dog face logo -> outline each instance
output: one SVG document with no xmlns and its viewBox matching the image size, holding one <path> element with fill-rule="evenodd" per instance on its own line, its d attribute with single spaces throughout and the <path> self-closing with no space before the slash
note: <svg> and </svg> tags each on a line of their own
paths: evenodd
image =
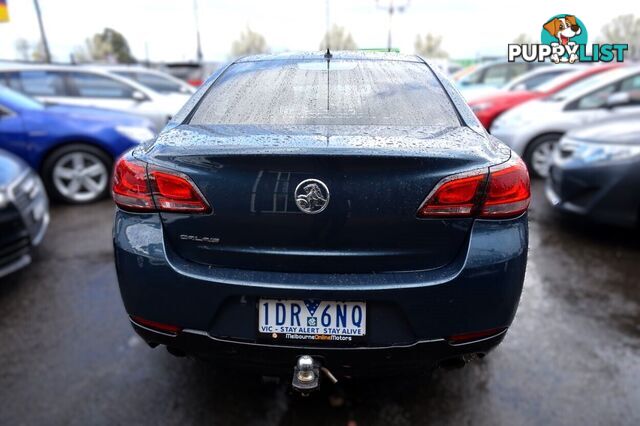
<svg viewBox="0 0 640 426">
<path fill-rule="evenodd" d="M 573 47 L 579 45 L 587 43 L 587 36 L 585 27 L 582 23 L 576 16 L 564 14 L 565 15 L 557 15 L 553 17 L 544 24 L 541 34 L 541 40 L 543 44 L 548 44 L 552 46 L 564 46 L 574 51 Z M 573 63 L 579 59 L 577 53 L 569 53 L 564 55 L 555 54 L 551 56 L 551 60 L 556 63 L 564 62 Z"/>
<path fill-rule="evenodd" d="M 570 15 L 566 15 L 561 18 L 556 17 L 544 24 L 543 28 L 553 36 L 557 38 L 560 43 L 564 45 L 568 44 L 569 40 L 575 36 L 581 33 L 581 29 L 577 22 L 575 16 Z"/>
<path fill-rule="evenodd" d="M 507 45 L 507 57 L 509 62 L 521 61 L 539 63 L 549 61 L 556 63 L 569 63 L 620 62 L 624 61 L 625 52 L 629 50 L 629 43 L 596 43 L 589 46 L 587 29 L 583 23 L 577 16 L 569 14 L 560 14 L 551 17 L 541 26 L 540 43 L 512 43 Z"/>
</svg>

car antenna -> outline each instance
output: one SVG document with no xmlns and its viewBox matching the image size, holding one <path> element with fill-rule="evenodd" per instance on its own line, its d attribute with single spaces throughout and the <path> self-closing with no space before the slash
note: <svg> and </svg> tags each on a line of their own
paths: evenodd
<svg viewBox="0 0 640 426">
<path fill-rule="evenodd" d="M 332 55 L 330 51 L 329 47 L 327 47 L 327 52 L 323 55 L 327 62 L 327 111 L 329 111 L 330 99 L 330 78 L 329 74 L 330 68 L 330 60 L 332 59 Z"/>
</svg>

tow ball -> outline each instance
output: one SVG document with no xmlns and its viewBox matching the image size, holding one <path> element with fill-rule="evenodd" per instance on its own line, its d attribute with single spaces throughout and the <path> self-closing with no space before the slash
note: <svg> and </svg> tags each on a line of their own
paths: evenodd
<svg viewBox="0 0 640 426">
<path fill-rule="evenodd" d="M 321 378 L 320 372 L 324 373 L 331 382 L 335 384 L 337 380 L 333 374 L 326 368 L 321 366 L 319 362 L 308 355 L 304 355 L 299 357 L 295 366 L 292 382 L 293 389 L 299 392 L 304 396 L 308 396 L 312 392 L 319 389 Z"/>
</svg>

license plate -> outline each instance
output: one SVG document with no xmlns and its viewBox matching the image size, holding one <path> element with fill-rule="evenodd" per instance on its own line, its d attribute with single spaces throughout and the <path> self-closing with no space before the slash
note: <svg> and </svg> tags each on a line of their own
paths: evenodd
<svg viewBox="0 0 640 426">
<path fill-rule="evenodd" d="M 366 335 L 366 304 L 362 302 L 351 302 L 304 300 L 285 300 L 259 299 L 258 332 L 263 336 L 276 340 L 281 339 L 289 341 L 306 341 L 351 342 Z"/>
</svg>

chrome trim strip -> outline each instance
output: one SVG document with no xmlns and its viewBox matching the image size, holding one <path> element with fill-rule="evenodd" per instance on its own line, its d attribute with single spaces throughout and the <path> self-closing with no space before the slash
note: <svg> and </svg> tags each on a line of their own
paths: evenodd
<svg viewBox="0 0 640 426">
<path fill-rule="evenodd" d="M 28 168 L 23 171 L 23 172 L 19 174 L 17 178 L 9 184 L 8 184 L 6 188 L 8 201 L 15 202 L 15 195 L 14 191 L 17 186 L 22 183 L 31 172 L 32 171 Z"/>
<path fill-rule="evenodd" d="M 42 218 L 40 228 L 37 233 L 32 239 L 32 245 L 34 246 L 38 246 L 41 242 L 43 239 L 49 224 L 50 220 L 50 215 L 47 207 L 47 210 Z"/>
</svg>

